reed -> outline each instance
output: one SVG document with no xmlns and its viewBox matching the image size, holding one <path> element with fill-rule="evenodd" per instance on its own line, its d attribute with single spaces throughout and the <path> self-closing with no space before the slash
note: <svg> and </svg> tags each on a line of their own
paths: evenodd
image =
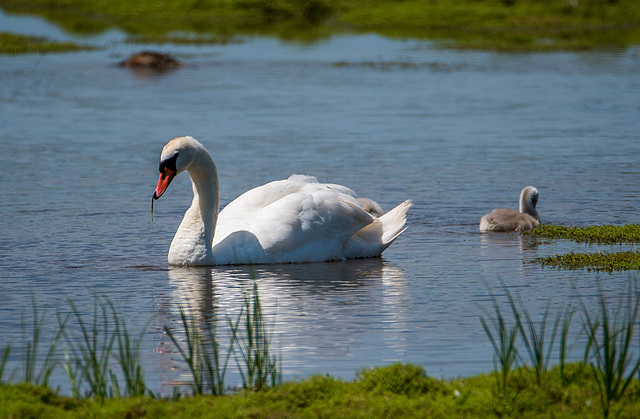
<svg viewBox="0 0 640 419">
<path fill-rule="evenodd" d="M 480 319 L 482 326 L 494 349 L 494 367 L 497 373 L 497 383 L 500 390 L 505 393 L 509 375 L 511 372 L 517 360 L 518 352 L 516 345 L 516 341 L 519 328 L 517 319 L 515 325 L 508 327 L 495 295 L 488 286 L 494 309 L 495 317 L 492 322 L 494 333 L 483 315 Z"/>
<path fill-rule="evenodd" d="M 199 321 L 198 316 L 190 308 L 187 312 L 180 304 L 179 308 L 181 320 L 185 334 L 186 349 L 180 344 L 173 330 L 167 326 L 163 328 L 178 350 L 183 360 L 187 365 L 191 373 L 193 380 L 191 387 L 194 393 L 198 395 L 208 392 L 215 395 L 223 395 L 225 391 L 225 377 L 228 365 L 236 339 L 239 319 L 235 324 L 228 318 L 228 323 L 231 330 L 231 339 L 229 348 L 223 361 L 221 357 L 220 348 L 216 332 L 216 319 Z"/>
<path fill-rule="evenodd" d="M 3 350 L 2 355 L 0 359 L 0 384 L 4 383 L 4 373 L 5 369 L 9 356 L 11 352 L 11 345 L 12 344 L 8 343 Z"/>
<path fill-rule="evenodd" d="M 251 294 L 247 290 L 243 291 L 243 302 L 244 308 L 242 316 L 242 329 L 244 333 L 239 336 L 239 342 L 241 357 L 244 362 L 245 372 L 240 368 L 244 388 L 258 391 L 268 386 L 269 380 L 272 386 L 278 385 L 282 382 L 281 371 L 278 367 L 278 357 L 271 352 L 271 340 L 273 336 L 273 323 L 269 329 L 262 308 L 257 285 L 254 281 Z"/>
<path fill-rule="evenodd" d="M 89 388 L 89 394 L 103 402 L 105 398 L 112 397 L 114 388 L 108 384 L 111 380 L 118 390 L 117 379 L 114 383 L 115 377 L 109 367 L 109 361 L 117 335 L 115 328 L 111 330 L 106 304 L 99 302 L 97 298 L 94 303 L 93 318 L 90 328 L 85 324 L 79 311 L 73 301 L 67 300 L 81 330 L 81 338 L 77 340 L 68 334 L 64 334 L 66 342 L 71 350 L 73 361 L 76 367 L 76 371 L 81 381 L 87 384 Z M 67 373 L 70 374 L 69 365 L 67 364 Z"/>
<path fill-rule="evenodd" d="M 560 331 L 559 358 L 558 358 L 561 383 L 566 385 L 565 368 L 567 363 L 568 345 L 568 341 L 570 329 L 571 322 L 575 313 L 575 311 L 570 303 L 564 309 L 561 315 L 562 317 L 562 327 Z"/>
<path fill-rule="evenodd" d="M 633 356 L 632 347 L 632 341 L 639 318 L 640 306 L 640 294 L 635 286 L 630 282 L 628 291 L 625 296 L 621 298 L 617 307 L 613 311 L 613 318 L 601 288 L 599 292 L 599 312 L 595 318 L 591 316 L 583 300 L 580 299 L 585 320 L 584 326 L 588 339 L 588 343 L 584 356 L 590 360 L 589 364 L 594 374 L 598 387 L 601 405 L 604 417 L 608 417 L 612 412 L 612 404 L 620 400 L 631 383 L 635 375 L 640 369 L 640 357 Z"/>
<path fill-rule="evenodd" d="M 543 315 L 538 328 L 533 320 L 529 311 L 524 307 L 524 303 L 520 300 L 521 309 L 524 314 L 525 322 L 522 321 L 522 316 L 517 308 L 513 299 L 507 291 L 512 309 L 517 322 L 520 333 L 535 373 L 537 383 L 540 384 L 543 372 L 547 371 L 557 333 L 562 317 L 561 315 L 556 316 L 552 332 L 549 337 L 549 341 L 545 348 L 545 345 L 547 321 L 549 316 L 550 305 L 548 304 Z"/>
<path fill-rule="evenodd" d="M 188 366 L 192 376 L 193 381 L 191 385 L 194 394 L 198 395 L 203 394 L 203 374 L 201 350 L 202 350 L 202 341 L 198 326 L 197 320 L 193 314 L 189 315 L 180 304 L 179 309 L 182 323 L 185 332 L 187 349 L 185 350 L 180 344 L 173 331 L 168 326 L 164 326 L 164 330 L 176 347 L 183 360 Z M 193 313 L 191 309 L 189 313 Z"/>
<path fill-rule="evenodd" d="M 48 349 L 39 371 L 37 371 L 38 357 L 41 342 L 42 322 L 46 314 L 46 309 L 39 313 L 35 296 L 31 294 L 32 306 L 32 322 L 31 326 L 30 337 L 27 337 L 24 321 L 21 322 L 23 342 L 23 347 L 26 349 L 23 357 L 23 381 L 32 384 L 48 387 L 49 383 L 49 379 L 56 366 L 56 361 L 55 356 L 57 344 L 61 337 L 65 326 L 66 321 L 60 323 L 58 331 L 54 333 L 49 345 Z M 8 353 L 3 354 L 8 357 Z"/>
<path fill-rule="evenodd" d="M 126 322 L 123 316 L 118 314 L 113 304 L 109 302 L 115 324 L 118 346 L 117 359 L 121 368 L 125 385 L 124 395 L 129 396 L 142 396 L 146 394 L 154 396 L 150 389 L 148 389 L 145 383 L 143 369 L 140 360 L 140 351 L 144 335 L 153 320 L 152 316 L 145 324 L 137 337 L 132 337 L 127 330 Z M 116 387 L 118 382 L 113 374 L 112 381 Z"/>
</svg>

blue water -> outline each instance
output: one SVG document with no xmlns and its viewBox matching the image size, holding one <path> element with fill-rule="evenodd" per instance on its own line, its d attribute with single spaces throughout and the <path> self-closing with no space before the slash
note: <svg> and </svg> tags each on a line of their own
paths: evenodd
<svg viewBox="0 0 640 419">
<path fill-rule="evenodd" d="M 563 252 L 609 249 L 562 241 L 538 242 L 512 234 L 479 234 L 479 218 L 494 207 L 516 207 L 520 188 L 531 183 L 540 190 L 539 210 L 543 223 L 574 225 L 638 223 L 640 192 L 640 49 L 535 54 L 514 54 L 441 50 L 424 41 L 388 39 L 373 35 L 335 37 L 309 44 L 250 37 L 222 46 L 131 45 L 123 42 L 124 35 L 113 32 L 79 41 L 102 46 L 101 50 L 68 54 L 0 56 L 0 345 L 13 342 L 10 369 L 20 366 L 21 324 L 30 320 L 32 293 L 44 315 L 47 340 L 72 299 L 82 314 L 91 317 L 96 295 L 112 301 L 135 332 L 151 318 L 142 349 L 147 380 L 153 390 L 171 394 L 173 386 L 188 380 L 187 371 L 162 327 L 179 325 L 178 303 L 188 304 L 205 315 L 238 315 L 243 289 L 255 275 L 267 313 L 275 319 L 273 345 L 281 356 L 285 380 L 320 373 L 350 379 L 360 368 L 400 361 L 420 364 L 434 377 L 464 376 L 493 370 L 492 348 L 478 320 L 492 311 L 487 285 L 498 292 L 501 279 L 537 318 L 549 302 L 556 309 L 577 293 L 590 303 L 598 292 L 598 282 L 614 302 L 637 272 L 606 274 L 548 269 L 529 263 L 534 258 Z M 249 188 L 296 173 L 312 174 L 322 181 L 346 185 L 388 209 L 406 199 L 413 199 L 406 232 L 378 259 L 321 264 L 220 268 L 170 269 L 165 261 L 169 245 L 192 195 L 187 175 L 180 176 L 155 206 L 153 223 L 150 208 L 161 148 L 169 139 L 192 134 L 210 150 L 219 170 L 222 205 Z M 190 65 L 164 74 L 138 73 L 116 66 L 117 61 L 142 48 L 162 49 Z M 39 20 L 1 14 L 2 26 L 59 39 L 73 38 Z M 68 390 L 68 381 L 61 367 L 53 375 L 52 384 Z M 228 384 L 239 384 L 239 376 L 231 370 Z M 77 332 L 77 324 L 70 322 L 69 333 Z"/>
</svg>

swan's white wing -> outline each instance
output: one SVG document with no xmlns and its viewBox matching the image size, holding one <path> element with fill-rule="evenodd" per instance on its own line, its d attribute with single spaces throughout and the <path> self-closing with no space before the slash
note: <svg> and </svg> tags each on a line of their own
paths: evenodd
<svg viewBox="0 0 640 419">
<path fill-rule="evenodd" d="M 255 237 L 263 250 L 263 254 L 256 250 L 254 261 L 258 264 L 265 256 L 271 261 L 310 261 L 334 259 L 342 259 L 344 255 L 344 247 L 351 237 L 366 226 L 377 221 L 358 204 L 353 191 L 341 185 L 322 184 L 312 177 L 295 175 L 286 180 L 272 182 L 246 192 L 228 205 L 220 212 L 214 239 L 214 254 L 219 245 L 228 246 L 237 241 L 233 238 L 241 231 L 242 243 L 246 246 L 248 238 Z"/>
</svg>

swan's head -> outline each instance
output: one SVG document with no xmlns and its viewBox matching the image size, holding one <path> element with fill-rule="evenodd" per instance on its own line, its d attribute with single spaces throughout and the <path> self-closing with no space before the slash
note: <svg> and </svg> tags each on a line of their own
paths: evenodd
<svg viewBox="0 0 640 419">
<path fill-rule="evenodd" d="M 193 163 L 198 153 L 207 152 L 203 145 L 193 138 L 189 136 L 175 138 L 166 144 L 162 150 L 159 167 L 160 174 L 157 186 L 153 194 L 154 199 L 160 198 L 164 193 L 173 179 L 184 170 L 188 170 Z"/>
</svg>

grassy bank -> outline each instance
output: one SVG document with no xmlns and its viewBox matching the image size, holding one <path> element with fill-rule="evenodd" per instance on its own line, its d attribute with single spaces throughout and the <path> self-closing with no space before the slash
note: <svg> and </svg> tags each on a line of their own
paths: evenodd
<svg viewBox="0 0 640 419">
<path fill-rule="evenodd" d="M 490 374 L 448 381 L 429 378 L 419 366 L 396 364 L 387 367 L 365 370 L 353 381 L 348 382 L 324 376 L 314 376 L 300 382 L 287 384 L 259 392 L 247 392 L 225 396 L 201 396 L 171 400 L 140 397 L 107 400 L 102 403 L 91 399 L 76 399 L 59 396 L 46 388 L 23 385 L 0 385 L 0 417 L 61 418 L 88 417 L 102 418 L 125 417 L 129 418 L 146 417 L 160 418 L 237 417 L 286 418 L 309 417 L 348 417 L 359 418 L 396 417 L 400 418 L 455 417 L 479 418 L 494 417 L 560 417 L 593 418 L 604 417 L 599 401 L 597 380 L 590 368 L 582 364 L 566 365 L 563 381 L 557 368 L 545 373 L 539 385 L 532 371 L 522 369 L 514 372 L 507 393 L 496 390 L 494 377 Z M 640 388 L 635 380 L 625 395 L 612 405 L 612 414 L 624 418 L 640 417 Z"/>
<path fill-rule="evenodd" d="M 385 35 L 437 40 L 443 45 L 453 47 L 512 51 L 586 49 L 609 46 L 623 46 L 640 43 L 640 3 L 634 0 L 412 0 L 401 1 L 348 0 L 342 1 L 320 0 L 219 0 L 143 0 L 133 3 L 122 0 L 105 2 L 92 0 L 0 0 L 0 6 L 7 11 L 40 15 L 75 33 L 96 33 L 116 26 L 131 34 L 150 36 L 162 36 L 175 31 L 226 34 L 272 34 L 283 37 L 300 39 L 321 37 L 338 32 L 377 32 Z"/>
</svg>

